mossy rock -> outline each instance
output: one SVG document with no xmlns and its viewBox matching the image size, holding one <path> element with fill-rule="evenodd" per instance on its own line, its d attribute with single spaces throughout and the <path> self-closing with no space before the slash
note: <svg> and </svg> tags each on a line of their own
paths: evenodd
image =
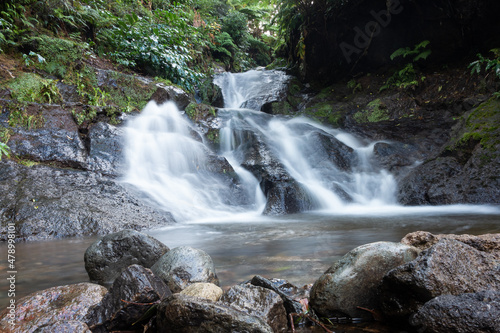
<svg viewBox="0 0 500 333">
<path fill-rule="evenodd" d="M 336 127 L 340 127 L 344 121 L 345 111 L 341 109 L 336 109 L 334 102 L 324 101 L 325 102 L 320 102 L 309 105 L 304 111 L 303 114 L 318 121 Z"/>
<path fill-rule="evenodd" d="M 390 118 L 388 110 L 384 103 L 379 99 L 375 99 L 375 100 L 367 104 L 366 109 L 356 112 L 353 116 L 354 120 L 359 123 L 368 123 L 384 121 L 390 120 Z"/>
</svg>

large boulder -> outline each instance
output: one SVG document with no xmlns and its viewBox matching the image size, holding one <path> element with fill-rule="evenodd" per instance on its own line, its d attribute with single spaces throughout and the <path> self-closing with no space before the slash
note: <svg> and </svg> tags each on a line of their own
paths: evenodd
<svg viewBox="0 0 500 333">
<path fill-rule="evenodd" d="M 348 253 L 328 269 L 313 285 L 310 295 L 310 305 L 320 316 L 333 317 L 346 316 L 373 320 L 372 313 L 358 308 L 361 307 L 376 311 L 380 310 L 380 296 L 379 291 L 384 275 L 392 269 L 415 259 L 420 251 L 416 248 L 398 243 L 386 242 L 377 242 L 358 247 Z"/>
<path fill-rule="evenodd" d="M 8 144 L 13 155 L 26 159 L 42 162 L 52 162 L 64 166 L 83 168 L 87 157 L 87 152 L 84 144 L 79 135 L 78 128 L 74 120 L 70 111 L 59 106 L 46 106 L 38 105 L 39 110 L 36 111 L 35 115 L 31 115 L 34 123 L 27 126 L 10 127 L 12 132 Z M 38 107 L 34 104 L 26 107 L 32 109 Z M 13 109 L 11 113 L 17 112 Z"/>
<path fill-rule="evenodd" d="M 159 304 L 156 323 L 158 331 L 190 333 L 199 332 L 238 332 L 269 333 L 273 332 L 271 328 L 264 320 L 240 311 L 231 307 L 205 299 L 196 297 L 179 294 L 175 294 Z"/>
<path fill-rule="evenodd" d="M 181 291 L 191 284 L 198 282 L 204 282 L 213 283 L 219 286 L 219 280 L 216 274 L 214 264 L 211 257 L 204 251 L 186 246 L 180 246 L 171 250 L 158 259 L 158 260 L 151 268 L 154 274 L 163 279 L 173 293 L 177 293 Z"/>
<path fill-rule="evenodd" d="M 170 214 L 147 205 L 139 200 L 131 190 L 126 188 L 111 178 L 95 173 L 69 169 L 62 169 L 39 165 L 27 167 L 5 159 L 0 162 L 0 239 L 6 240 L 7 234 L 7 224 L 12 222 L 16 224 L 16 237 L 21 240 L 30 240 L 92 235 L 112 233 L 127 228 L 138 230 L 148 229 L 172 224 L 174 220 Z"/>
<path fill-rule="evenodd" d="M 500 267 L 496 258 L 488 253 L 478 250 L 457 240 L 449 239 L 442 239 L 428 249 L 421 252 L 415 260 L 395 268 L 387 273 L 383 280 L 381 299 L 383 304 L 382 309 L 386 317 L 405 321 L 409 315 L 417 311 L 425 303 L 438 296 L 447 294 L 454 295 L 477 292 L 485 290 L 500 290 Z"/>
<path fill-rule="evenodd" d="M 128 266 L 137 264 L 149 268 L 163 255 L 170 250 L 166 245 L 154 238 L 146 234 L 130 229 L 126 229 L 116 233 L 109 234 L 96 241 L 88 247 L 84 255 L 85 267 L 91 281 L 103 284 L 111 284 Z"/>
<path fill-rule="evenodd" d="M 87 283 L 75 284 L 55 287 L 39 291 L 17 300 L 15 312 L 13 313 L 15 326 L 10 325 L 9 321 L 12 315 L 7 308 L 0 316 L 0 331 L 8 333 L 29 333 L 34 332 L 39 328 L 54 322 L 69 321 L 82 321 L 88 312 L 89 308 L 99 303 L 107 292 L 106 288 L 97 284 Z"/>
<path fill-rule="evenodd" d="M 141 322 L 145 318 L 150 319 L 145 315 L 154 305 L 158 303 L 164 298 L 171 296 L 171 292 L 163 281 L 152 273 L 150 269 L 145 268 L 139 265 L 131 265 L 121 273 L 121 274 L 114 282 L 109 291 L 104 297 L 100 303 L 90 309 L 85 319 L 86 323 L 94 333 L 133 329 L 133 325 Z"/>
<path fill-rule="evenodd" d="M 246 284 L 242 285 L 237 285 L 232 287 L 226 291 L 220 300 L 220 302 L 244 312 L 262 319 L 266 321 L 273 330 L 275 332 L 285 332 L 287 329 L 287 316 L 283 301 L 280 296 L 272 290 L 250 284 Z"/>
<path fill-rule="evenodd" d="M 411 324 L 418 327 L 419 332 L 445 333 L 452 332 L 470 333 L 483 332 L 500 332 L 500 291 L 485 290 L 477 293 L 469 293 L 458 295 L 445 295 L 439 296 L 424 304 L 411 319 Z"/>
</svg>

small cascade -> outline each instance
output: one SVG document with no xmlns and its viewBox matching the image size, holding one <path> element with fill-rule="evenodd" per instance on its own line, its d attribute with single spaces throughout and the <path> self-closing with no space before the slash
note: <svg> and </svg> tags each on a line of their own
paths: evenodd
<svg viewBox="0 0 500 333">
<path fill-rule="evenodd" d="M 128 163 L 128 169 L 123 181 L 133 185 L 146 194 L 163 209 L 172 213 L 177 220 L 181 221 L 202 219 L 210 216 L 219 217 L 240 213 L 250 208 L 241 206 L 242 200 L 237 200 L 233 184 L 210 170 L 214 159 L 213 153 L 205 146 L 187 118 L 183 116 L 174 103 L 170 102 L 159 106 L 154 102 L 150 102 L 142 112 L 140 116 L 134 118 L 128 123 L 125 156 Z M 244 187 L 252 186 L 252 180 L 248 177 L 240 183 Z"/>
<path fill-rule="evenodd" d="M 309 119 L 302 117 L 293 118 L 273 116 L 249 110 L 247 100 L 251 99 L 254 105 L 261 105 L 265 102 L 274 99 L 281 92 L 277 85 L 282 85 L 287 81 L 282 72 L 253 71 L 239 74 L 225 73 L 215 78 L 214 82 L 221 87 L 226 103 L 226 109 L 219 111 L 219 116 L 225 120 L 224 134 L 221 138 L 224 156 L 231 156 L 233 166 L 249 165 L 246 152 L 249 148 L 249 137 L 253 138 L 250 142 L 255 145 L 255 141 L 268 148 L 263 155 L 272 155 L 271 159 L 265 156 L 260 157 L 267 160 L 260 163 L 278 164 L 284 168 L 287 174 L 297 182 L 309 195 L 312 207 L 338 213 L 347 207 L 358 206 L 380 206 L 396 204 L 395 193 L 397 185 L 392 175 L 387 171 L 376 167 L 372 162 L 372 158 L 374 143 L 365 143 L 348 133 L 323 126 Z M 274 85 L 267 85 L 270 80 Z"/>
</svg>

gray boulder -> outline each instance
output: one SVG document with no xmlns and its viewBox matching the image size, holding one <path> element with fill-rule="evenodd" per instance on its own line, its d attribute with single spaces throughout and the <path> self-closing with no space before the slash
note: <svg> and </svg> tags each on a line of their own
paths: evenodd
<svg viewBox="0 0 500 333">
<path fill-rule="evenodd" d="M 271 290 L 249 284 L 248 284 L 234 286 L 225 292 L 220 300 L 220 302 L 244 312 L 262 319 L 267 322 L 274 332 L 285 332 L 287 329 L 287 316 L 283 301 L 279 295 Z"/>
<path fill-rule="evenodd" d="M 500 290 L 500 267 L 495 257 L 456 240 L 448 239 L 442 239 L 430 248 L 422 252 L 415 260 L 394 269 L 387 273 L 383 280 L 381 299 L 383 304 L 382 308 L 385 316 L 389 318 L 406 320 L 409 315 L 417 311 L 425 303 L 438 296 L 447 294 L 458 295 L 465 293 L 473 293 L 485 290 Z"/>
<path fill-rule="evenodd" d="M 13 328 L 9 323 L 8 308 L 0 314 L 0 331 L 14 333 L 28 333 L 35 332 L 37 329 L 46 325 L 60 321 L 83 321 L 90 307 L 99 303 L 107 292 L 106 288 L 97 284 L 87 283 L 80 283 L 71 285 L 59 286 L 36 292 L 17 300 L 14 316 L 16 325 Z"/>
<path fill-rule="evenodd" d="M 215 271 L 215 267 L 211 257 L 204 251 L 185 246 L 180 246 L 171 250 L 162 256 L 158 260 L 151 268 L 154 274 L 163 279 L 173 293 L 177 293 L 181 291 L 191 284 L 198 282 L 205 282 L 212 283 L 218 286 L 219 281 Z"/>
<path fill-rule="evenodd" d="M 157 317 L 156 322 L 158 331 L 163 332 L 180 332 L 184 333 L 205 332 L 237 332 L 268 333 L 273 332 L 271 328 L 264 320 L 237 310 L 226 305 L 201 298 L 179 294 L 174 294 L 169 298 L 161 302 L 158 307 Z"/>
<path fill-rule="evenodd" d="M 7 223 L 15 222 L 18 240 L 33 240 L 112 233 L 126 228 L 138 230 L 148 229 L 172 224 L 174 220 L 170 214 L 147 205 L 139 200 L 132 191 L 117 183 L 114 179 L 95 173 L 76 170 L 55 168 L 39 165 L 28 167 L 16 163 L 10 160 L 3 159 L 0 163 L 0 239 L 6 240 L 7 234 Z"/>
<path fill-rule="evenodd" d="M 107 235 L 96 241 L 87 248 L 84 256 L 85 268 L 89 276 L 90 280 L 102 284 L 111 284 L 128 266 L 136 264 L 149 268 L 163 255 L 169 251 L 168 247 L 154 238 L 146 234 L 130 229 L 126 229 L 119 232 Z"/>
<path fill-rule="evenodd" d="M 70 111 L 57 106 L 39 106 L 42 108 L 41 115 L 44 120 L 43 124 L 31 128 L 17 127 L 11 128 L 12 134 L 9 140 L 9 146 L 13 155 L 23 158 L 43 162 L 54 162 L 60 165 L 80 168 L 84 167 L 87 156 L 85 146 L 79 135 L 77 126 L 73 119 Z"/>
<path fill-rule="evenodd" d="M 416 248 L 398 243 L 384 242 L 377 242 L 358 247 L 348 253 L 328 269 L 313 285 L 310 295 L 310 305 L 318 314 L 328 317 L 346 316 L 373 320 L 371 312 L 357 308 L 362 307 L 376 311 L 380 309 L 379 291 L 384 275 L 392 269 L 416 258 L 419 252 Z"/>
<path fill-rule="evenodd" d="M 495 291 L 487 290 L 476 293 L 469 293 L 458 295 L 445 295 L 439 296 L 424 304 L 411 319 L 411 324 L 418 327 L 419 332 L 447 333 L 450 332 L 471 333 L 484 332 L 500 332 L 500 291 Z"/>
<path fill-rule="evenodd" d="M 149 319 L 146 314 L 154 305 L 158 303 L 164 298 L 171 296 L 171 292 L 162 280 L 154 275 L 150 269 L 137 265 L 131 265 L 121 273 L 121 274 L 114 282 L 109 291 L 104 297 L 100 303 L 90 309 L 85 319 L 86 323 L 94 333 L 98 332 L 102 332 L 126 330 L 133 330 L 133 324 L 138 324 L 145 318 Z"/>
</svg>

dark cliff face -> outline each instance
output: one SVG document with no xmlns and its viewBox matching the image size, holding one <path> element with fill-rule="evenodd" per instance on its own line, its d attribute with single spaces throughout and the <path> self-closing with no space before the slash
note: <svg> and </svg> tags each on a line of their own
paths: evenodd
<svg viewBox="0 0 500 333">
<path fill-rule="evenodd" d="M 497 14 L 500 10 L 500 2 L 493 0 L 477 0 L 469 1 L 451 0 L 377 0 L 373 1 L 361 0 L 331 2 L 324 6 L 332 6 L 326 12 L 320 3 L 313 5 L 311 18 L 303 27 L 302 34 L 304 36 L 305 56 L 300 67 L 302 77 L 308 81 L 330 81 L 344 75 L 365 72 L 373 72 L 384 66 L 397 64 L 396 60 L 391 62 L 390 56 L 395 50 L 405 47 L 411 47 L 425 40 L 430 41 L 429 48 L 432 52 L 425 65 L 447 63 L 469 57 L 474 58 L 477 52 L 487 52 L 500 44 L 500 27 L 497 20 Z M 291 50 L 297 49 L 292 45 Z"/>
</svg>

